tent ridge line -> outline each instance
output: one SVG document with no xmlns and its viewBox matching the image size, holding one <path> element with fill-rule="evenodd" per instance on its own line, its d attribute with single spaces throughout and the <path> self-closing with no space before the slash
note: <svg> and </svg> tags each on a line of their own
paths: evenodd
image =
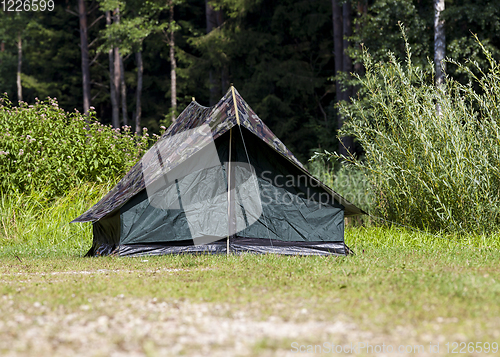
<svg viewBox="0 0 500 357">
<path fill-rule="evenodd" d="M 237 105 L 236 100 L 234 86 L 231 86 L 232 95 L 234 107 L 235 109 L 235 113 L 238 127 L 239 126 L 240 126 L 239 114 Z"/>
</svg>

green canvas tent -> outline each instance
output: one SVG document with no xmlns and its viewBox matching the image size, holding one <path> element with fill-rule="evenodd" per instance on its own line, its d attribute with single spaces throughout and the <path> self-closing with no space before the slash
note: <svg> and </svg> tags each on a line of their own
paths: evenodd
<svg viewBox="0 0 500 357">
<path fill-rule="evenodd" d="M 94 206 L 72 222 L 93 222 L 93 245 L 87 255 L 154 255 L 176 253 L 238 253 L 242 252 L 317 255 L 346 255 L 350 252 L 344 241 L 344 217 L 362 214 L 361 210 L 313 177 L 252 110 L 232 86 L 224 97 L 213 107 L 203 107 L 193 100 L 159 140 L 113 189 Z"/>
</svg>

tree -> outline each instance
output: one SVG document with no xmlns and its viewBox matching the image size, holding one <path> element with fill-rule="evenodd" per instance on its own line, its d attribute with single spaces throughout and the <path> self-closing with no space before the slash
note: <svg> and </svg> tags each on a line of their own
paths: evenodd
<svg viewBox="0 0 500 357">
<path fill-rule="evenodd" d="M 192 63 L 189 77 L 206 82 L 204 90 L 210 89 L 210 82 L 207 77 L 210 70 L 218 74 L 216 78 L 221 78 L 223 67 L 228 68 L 227 77 L 266 123 L 301 160 L 306 160 L 318 146 L 332 151 L 336 143 L 334 122 L 329 105 L 334 98 L 335 88 L 328 78 L 335 76 L 332 49 L 332 37 L 323 35 L 331 32 L 332 24 L 331 3 L 287 0 L 273 2 L 264 1 L 219 0 L 209 2 L 217 10 L 221 10 L 224 14 L 222 26 L 213 29 L 210 33 L 194 38 L 190 42 L 194 48 L 191 53 L 196 54 L 197 58 Z"/>
<path fill-rule="evenodd" d="M 169 0 L 168 3 L 169 18 L 169 22 L 168 27 L 163 29 L 169 48 L 170 72 L 171 90 L 171 119 L 173 123 L 176 117 L 177 101 L 177 82 L 176 71 L 177 65 L 175 55 L 175 33 L 174 10 L 174 4 L 173 0 Z"/>
<path fill-rule="evenodd" d="M 121 73 L 121 60 L 120 51 L 118 45 L 118 39 L 114 42 L 113 51 L 113 84 L 115 89 L 116 101 L 117 108 L 115 109 L 119 117 L 119 102 L 121 91 L 120 85 Z M 120 8 L 116 7 L 113 11 L 112 19 L 114 24 L 118 24 L 119 26 L 120 20 Z M 120 127 L 119 118 L 113 125 L 116 127 Z"/>
<path fill-rule="evenodd" d="M 21 76 L 22 66 L 22 40 L 21 31 L 19 31 L 17 35 L 18 60 L 17 63 L 17 74 L 16 78 L 17 88 L 17 93 L 18 101 L 22 101 L 23 100 L 22 91 Z"/>
<path fill-rule="evenodd" d="M 6 92 L 13 97 L 16 95 L 17 85 L 17 73 L 16 69 L 17 63 L 17 41 L 13 38 L 11 28 L 10 17 L 2 16 L 0 19 L 0 36 L 1 40 L 0 63 L 0 83 L 1 93 Z"/>
<path fill-rule="evenodd" d="M 387 51 L 391 51 L 399 58 L 405 58 L 405 47 L 401 37 L 400 23 L 404 24 L 407 31 L 406 35 L 412 48 L 412 57 L 415 64 L 421 66 L 427 64 L 427 58 L 432 54 L 431 50 L 433 37 L 429 30 L 432 26 L 433 13 L 431 0 L 375 0 L 370 2 L 364 10 L 362 5 L 356 19 L 352 41 L 355 45 L 352 54 L 354 62 L 358 63 L 362 62 L 362 52 L 358 45 L 363 44 L 375 61 L 387 59 Z"/>
<path fill-rule="evenodd" d="M 112 125 L 116 128 L 120 127 L 119 113 L 120 93 L 122 98 L 122 118 L 125 125 L 128 122 L 126 108 L 126 98 L 123 97 L 127 90 L 124 88 L 124 80 L 122 85 L 122 69 L 123 65 L 119 47 L 121 40 L 115 29 L 120 27 L 120 6 L 124 6 L 121 2 L 114 0 L 101 0 L 100 5 L 101 11 L 104 11 L 106 16 L 106 29 L 101 34 L 101 39 L 104 43 L 98 49 L 99 53 L 108 50 L 110 87 L 110 93 L 112 109 Z"/>
<path fill-rule="evenodd" d="M 500 7 L 497 2 L 493 1 L 455 0 L 452 2 L 447 2 L 445 11 L 441 12 L 440 17 L 445 23 L 446 41 L 446 56 L 463 63 L 468 60 L 476 61 L 480 67 L 485 68 L 489 66 L 488 60 L 482 54 L 478 47 L 475 38 L 470 34 L 476 34 L 487 50 L 491 52 L 496 59 L 500 59 L 500 20 Z M 462 83 L 474 79 L 454 65 L 446 69 L 447 74 L 459 78 Z"/>
<path fill-rule="evenodd" d="M 350 47 L 350 39 L 352 35 L 352 23 L 351 14 L 352 10 L 350 1 L 346 1 L 342 7 L 342 17 L 343 39 L 343 49 L 342 53 L 343 57 L 342 64 L 342 70 L 345 77 L 349 81 L 352 70 L 352 62 L 351 55 L 349 51 Z M 349 136 L 345 136 L 340 138 L 339 152 L 344 155 L 353 154 L 353 138 Z M 341 89 L 342 92 L 341 99 L 348 102 L 352 94 L 352 88 L 347 81 L 345 88 Z M 339 130 L 343 124 L 344 119 L 340 117 L 338 126 Z"/>
<path fill-rule="evenodd" d="M 352 71 L 363 73 L 359 60 L 360 46 L 363 42 L 375 62 L 383 60 L 391 49 L 399 59 L 404 57 L 404 47 L 397 21 L 404 23 L 411 46 L 413 62 L 421 68 L 434 54 L 434 0 L 350 0 L 351 12 L 345 0 L 327 1 L 306 1 L 284 0 L 271 1 L 223 0 L 83 0 L 86 7 L 88 52 L 90 79 L 90 99 L 103 123 L 132 122 L 132 112 L 137 132 L 143 125 L 154 131 L 161 124 L 170 124 L 176 109 L 188 104 L 193 96 L 201 103 L 208 105 L 214 103 L 232 82 L 266 123 L 300 159 L 305 161 L 316 148 L 334 150 L 339 146 L 335 134 L 337 126 L 335 103 L 345 95 L 352 96 L 353 92 L 346 84 L 353 84 L 344 74 Z M 33 102 L 35 98 L 56 97 L 65 110 L 81 109 L 88 92 L 83 84 L 82 51 L 76 46 L 82 42 L 80 23 L 74 16 L 79 13 L 77 0 L 67 0 L 50 12 L 33 12 L 22 14 L 0 14 L 0 42 L 5 42 L 5 50 L 0 52 L 0 92 L 7 91 L 14 100 L 17 96 L 18 28 L 7 20 L 23 15 L 30 20 L 21 27 L 21 84 L 23 101 Z M 482 2 L 475 0 L 449 0 L 439 18 L 446 22 L 446 55 L 462 62 L 466 59 L 477 61 L 481 67 L 488 62 L 475 45 L 471 32 L 475 33 L 495 58 L 500 58 L 500 9 L 495 2 Z M 468 75 L 456 66 L 448 65 L 447 74 L 466 82 Z M 114 48 L 119 48 L 119 84 L 114 85 L 111 79 L 116 79 Z M 337 11 L 339 30 L 332 30 L 334 3 L 338 5 Z M 344 20 L 344 10 L 352 16 L 352 27 Z M 113 13 L 119 7 L 119 22 L 113 20 Z M 105 11 L 111 11 L 108 26 L 104 20 Z M 351 68 L 344 47 L 353 59 Z M 365 94 L 359 91 L 356 97 L 363 99 Z"/>
<path fill-rule="evenodd" d="M 352 10 L 350 1 L 346 1 L 341 7 L 338 0 L 332 0 L 333 37 L 335 60 L 335 83 L 337 102 L 348 101 L 352 93 L 351 88 L 341 82 L 341 77 L 348 79 L 352 70 L 352 60 L 349 53 L 350 41 L 352 34 L 352 25 L 351 14 Z M 352 153 L 353 147 L 353 139 L 350 137 L 341 137 L 339 140 L 339 146 L 338 150 L 340 154 L 345 155 Z M 337 129 L 341 130 L 344 121 L 341 115 L 337 113 Z"/>
<path fill-rule="evenodd" d="M 119 117 L 118 94 L 118 86 L 116 80 L 117 76 L 115 72 L 115 52 L 113 47 L 109 47 L 108 51 L 109 65 L 110 90 L 110 95 L 112 107 L 112 124 L 115 128 L 119 127 Z M 108 10 L 105 12 L 106 16 L 106 21 L 107 27 L 111 26 L 112 22 L 111 12 L 112 11 Z"/>
<path fill-rule="evenodd" d="M 135 131 L 139 134 L 141 130 L 142 102 L 141 98 L 143 85 L 143 74 L 144 70 L 142 53 L 143 47 L 143 42 L 151 33 L 158 32 L 162 29 L 168 26 L 168 24 L 159 24 L 158 17 L 159 13 L 164 9 L 164 5 L 156 2 L 146 2 L 135 0 L 130 0 L 126 3 L 122 3 L 120 8 L 114 8 L 114 21 L 108 25 L 106 29 L 102 34 L 103 43 L 98 50 L 103 51 L 107 48 L 112 48 L 113 66 L 112 73 L 113 83 L 111 87 L 120 92 L 121 96 L 122 118 L 124 125 L 128 124 L 128 108 L 126 99 L 127 95 L 125 76 L 124 58 L 127 58 L 130 54 L 134 53 L 136 62 L 137 72 L 136 91 L 135 95 L 136 99 L 136 104 L 134 120 L 135 122 Z M 101 3 L 101 8 L 111 8 L 117 4 L 112 0 L 103 0 Z M 120 100 L 116 99 L 117 107 Z M 118 57 L 119 62 L 115 62 Z"/>
<path fill-rule="evenodd" d="M 81 59 L 82 78 L 83 96 L 83 105 L 84 113 L 87 114 L 90 108 L 91 100 L 90 77 L 89 53 L 88 46 L 87 14 L 86 11 L 85 0 L 78 0 L 78 13 L 79 17 L 80 37 Z"/>
<path fill-rule="evenodd" d="M 340 79 L 338 76 L 339 73 L 343 71 L 343 61 L 344 57 L 343 44 L 343 35 L 342 12 L 342 8 L 339 4 L 339 0 L 332 0 L 332 8 L 333 30 L 334 55 L 335 57 L 335 69 L 336 79 L 335 84 L 338 102 L 342 99 L 340 87 L 341 89 Z M 341 123 L 339 120 L 339 126 Z"/>
<path fill-rule="evenodd" d="M 118 41 L 114 43 L 113 53 L 114 67 L 114 83 L 116 91 L 117 99 L 117 103 L 121 98 L 122 116 L 122 121 L 123 125 L 128 125 L 128 114 L 127 105 L 125 77 L 123 59 L 120 49 L 121 39 L 118 39 Z M 119 6 L 114 9 L 113 16 L 115 26 L 120 26 L 121 17 L 120 12 L 120 8 Z"/>
<path fill-rule="evenodd" d="M 141 131 L 141 119 L 142 111 L 141 100 L 143 81 L 143 70 L 142 53 L 140 50 L 135 53 L 137 69 L 137 78 L 136 99 L 136 103 L 135 126 L 135 132 L 139 134 Z"/>
<path fill-rule="evenodd" d="M 127 100 L 127 96 L 126 94 L 127 92 L 125 80 L 125 71 L 123 63 L 123 57 L 119 55 L 120 75 L 120 92 L 122 108 L 122 117 L 123 125 L 128 125 L 128 117 Z"/>
<path fill-rule="evenodd" d="M 210 0 L 205 0 L 206 24 L 206 33 L 209 34 L 215 29 L 219 28 L 223 22 L 223 15 L 221 10 L 215 10 L 213 6 L 209 1 Z M 224 82 L 228 82 L 224 77 L 225 72 L 223 69 L 221 72 L 221 90 L 218 90 L 218 86 L 215 78 L 214 69 L 209 69 L 209 76 L 210 106 L 216 104 L 220 97 L 221 92 L 225 90 Z"/>
<path fill-rule="evenodd" d="M 5 42 L 15 43 L 17 60 L 16 79 L 16 85 L 17 99 L 22 102 L 23 98 L 22 75 L 23 49 L 23 37 L 30 22 L 31 18 L 30 14 L 19 12 L 17 12 L 12 14 L 8 13 L 2 15 L 0 19 L 0 26 L 3 28 L 1 33 L 2 37 L 3 48 L 5 48 Z"/>
<path fill-rule="evenodd" d="M 444 65 L 446 41 L 445 40 L 445 23 L 443 18 L 441 14 L 445 9 L 445 0 L 434 0 L 434 51 L 435 73 L 435 81 L 437 86 L 441 86 L 444 81 Z"/>
</svg>

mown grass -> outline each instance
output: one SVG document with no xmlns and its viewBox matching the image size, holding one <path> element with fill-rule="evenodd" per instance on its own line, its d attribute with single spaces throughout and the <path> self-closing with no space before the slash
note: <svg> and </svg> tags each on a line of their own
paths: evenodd
<svg viewBox="0 0 500 357">
<path fill-rule="evenodd" d="M 108 298 L 123 295 L 128 298 L 171 300 L 185 299 L 194 303 L 226 304 L 233 307 L 233 311 L 243 308 L 250 311 L 259 318 L 266 318 L 272 315 L 288 320 L 316 319 L 321 321 L 331 321 L 342 315 L 368 328 L 384 330 L 399 326 L 413 326 L 422 332 L 439 318 L 450 321 L 445 328 L 472 338 L 495 338 L 500 336 L 500 325 L 496 318 L 500 313 L 500 272 L 498 268 L 499 249 L 471 245 L 447 240 L 430 239 L 425 235 L 394 228 L 352 228 L 347 231 L 346 238 L 358 254 L 348 257 L 289 257 L 273 255 L 209 256 L 171 256 L 139 258 L 79 258 L 76 254 L 49 258 L 2 256 L 0 295 L 13 297 L 18 306 L 40 302 L 54 309 L 61 305 L 71 310 Z"/>
<path fill-rule="evenodd" d="M 274 317 L 293 322 L 316 321 L 333 322 L 339 320 L 354 322 L 361 330 L 387 335 L 396 328 L 403 329 L 420 341 L 430 338 L 442 338 L 469 341 L 492 341 L 500 339 L 500 271 L 497 266 L 500 256 L 498 235 L 435 235 L 399 227 L 350 227 L 346 229 L 346 242 L 356 254 L 346 257 L 310 257 L 267 255 L 236 255 L 226 256 L 194 255 L 130 258 L 109 257 L 99 258 L 81 258 L 91 244 L 90 224 L 72 225 L 67 223 L 98 200 L 109 187 L 89 185 L 76 190 L 65 197 L 48 203 L 31 196 L 0 199 L 0 270 L 0 299 L 11 302 L 9 309 L 2 312 L 7 320 L 15 311 L 35 314 L 34 304 L 39 303 L 55 313 L 66 314 L 88 308 L 90 314 L 111 316 L 121 308 L 119 300 L 126 304 L 141 304 L 155 299 L 168 302 L 185 301 L 190 303 L 224 306 L 224 316 L 231 318 L 240 311 L 245 311 L 252 319 L 265 320 Z M 255 351 L 272 351 L 289 346 L 289 340 L 276 341 L 272 340 L 257 342 Z M 117 299 L 116 307 L 100 307 L 99 302 Z"/>
</svg>

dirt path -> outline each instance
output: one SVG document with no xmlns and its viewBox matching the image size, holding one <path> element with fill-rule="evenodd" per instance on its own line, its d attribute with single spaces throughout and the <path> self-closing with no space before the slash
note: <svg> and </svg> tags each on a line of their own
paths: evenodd
<svg viewBox="0 0 500 357">
<path fill-rule="evenodd" d="M 337 321 L 327 322 L 309 321 L 305 309 L 297 312 L 302 318 L 294 317 L 291 322 L 272 316 L 263 321 L 243 311 L 235 311 L 219 305 L 205 304 L 193 304 L 186 302 L 159 302 L 154 299 L 129 299 L 121 296 L 79 306 L 78 310 L 68 312 L 62 307 L 52 310 L 36 302 L 20 311 L 13 308 L 14 302 L 6 296 L 2 300 L 0 327 L 0 351 L 2 356 L 113 356 L 171 356 L 178 355 L 203 356 L 292 356 L 313 354 L 298 353 L 300 348 L 304 352 L 313 345 L 321 345 L 323 354 L 333 355 L 337 344 L 343 344 L 343 354 L 390 356 L 409 355 L 428 356 L 428 345 L 424 345 L 425 350 L 420 353 L 367 353 L 359 343 L 371 344 L 376 348 L 384 343 L 386 352 L 389 344 L 397 348 L 402 340 L 406 344 L 417 345 L 410 329 L 396 329 L 390 334 L 376 334 L 362 331 L 341 315 Z M 358 349 L 351 351 L 351 343 L 358 343 Z"/>
</svg>

